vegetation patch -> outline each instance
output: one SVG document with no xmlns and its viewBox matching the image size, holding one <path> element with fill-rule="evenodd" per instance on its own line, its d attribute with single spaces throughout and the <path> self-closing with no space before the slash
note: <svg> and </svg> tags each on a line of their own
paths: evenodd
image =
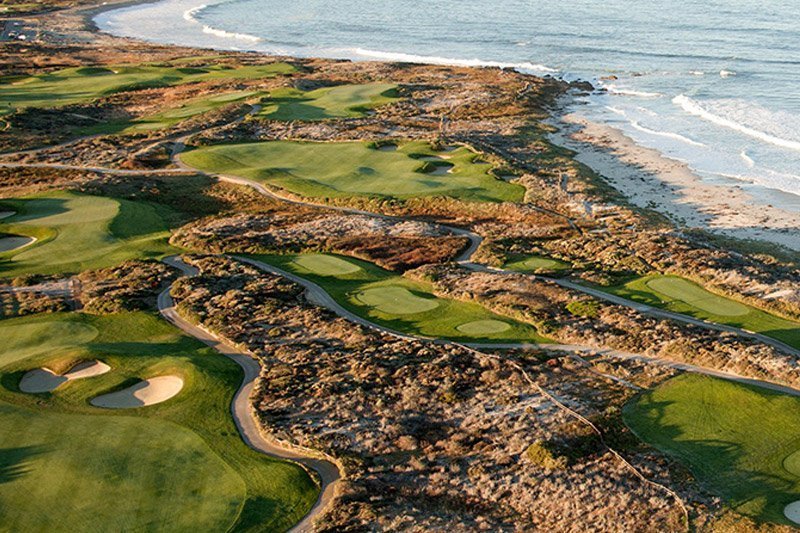
<svg viewBox="0 0 800 533">
<path fill-rule="evenodd" d="M 285 530 L 301 518 L 317 498 L 317 488 L 301 467 L 269 458 L 250 449 L 242 441 L 230 415 L 230 401 L 243 376 L 239 366 L 197 341 L 184 336 L 157 316 L 139 312 L 100 316 L 76 313 L 34 316 L 0 321 L 4 346 L 0 361 L 0 493 L 4 527 L 17 531 L 70 530 L 145 530 L 157 522 L 176 530 Z M 185 386 L 179 395 L 161 404 L 119 411 L 96 408 L 88 403 L 91 398 L 125 388 L 146 376 L 180 375 Z M 44 367 L 66 370 L 80 360 L 100 360 L 112 367 L 109 372 L 86 379 L 66 382 L 51 393 L 26 394 L 19 391 L 19 382 L 28 370 Z"/>
<path fill-rule="evenodd" d="M 386 151 L 365 142 L 333 142 L 329 143 L 274 141 L 257 143 L 220 145 L 201 148 L 188 152 L 182 156 L 184 163 L 206 171 L 235 175 L 259 181 L 303 196 L 316 198 L 365 197 L 406 199 L 416 197 L 444 196 L 470 201 L 500 202 L 505 201 L 522 201 L 525 190 L 522 186 L 508 183 L 493 176 L 490 165 L 476 163 L 476 154 L 464 146 L 447 153 L 449 169 L 446 173 L 434 173 L 425 171 L 431 163 L 419 159 L 420 154 L 436 155 L 434 149 L 425 140 L 402 143 L 395 151 Z"/>
<path fill-rule="evenodd" d="M 303 255 L 256 255 L 252 258 L 286 269 L 315 282 L 321 286 L 338 302 L 352 312 L 368 320 L 405 333 L 460 341 L 515 342 L 551 342 L 538 333 L 534 327 L 496 314 L 478 304 L 434 296 L 429 284 L 409 279 L 366 262 L 350 258 L 338 258 L 359 267 L 358 272 L 336 275 L 321 275 L 301 266 L 296 259 Z M 476 325 L 472 331 L 463 331 L 458 327 L 470 324 Z M 496 323 L 507 324 L 507 328 L 500 330 Z M 488 331 L 490 324 L 495 326 L 496 331 Z"/>
<path fill-rule="evenodd" d="M 672 276 L 646 276 L 615 286 L 598 288 L 628 299 L 709 321 L 745 329 L 769 336 L 800 349 L 800 323 L 782 318 L 745 304 L 714 294 L 687 280 Z"/>
<path fill-rule="evenodd" d="M 736 511 L 759 520 L 787 524 L 783 511 L 786 505 L 800 499 L 800 477 L 794 470 L 796 453 L 800 448 L 800 398 L 751 387 L 721 379 L 693 374 L 684 374 L 640 395 L 624 407 L 624 420 L 641 439 L 687 465 L 703 485 L 720 496 Z"/>
<path fill-rule="evenodd" d="M 518 255 L 510 257 L 504 266 L 505 269 L 521 272 L 527 272 L 531 273 L 568 270 L 570 266 L 568 263 L 555 259 L 544 256 L 536 255 Z"/>
<path fill-rule="evenodd" d="M 295 120 L 312 121 L 336 118 L 355 118 L 365 116 L 375 108 L 398 100 L 396 85 L 379 83 L 347 85 L 327 87 L 309 91 L 304 91 L 293 88 L 284 88 L 270 92 L 269 98 L 264 99 L 264 106 L 257 116 L 274 120 L 290 121 Z"/>
</svg>

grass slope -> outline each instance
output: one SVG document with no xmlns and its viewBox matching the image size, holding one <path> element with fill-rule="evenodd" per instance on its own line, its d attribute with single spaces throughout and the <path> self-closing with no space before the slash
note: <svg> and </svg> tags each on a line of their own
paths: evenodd
<svg viewBox="0 0 800 533">
<path fill-rule="evenodd" d="M 151 66 L 145 65 L 135 66 L 83 67 L 66 69 L 30 77 L 0 77 L 0 116 L 16 109 L 31 107 L 48 108 L 87 102 L 119 92 L 156 87 L 161 87 L 215 79 L 256 79 L 294 72 L 295 68 L 287 63 L 274 63 L 269 65 L 232 68 L 214 65 L 202 67 Z"/>
<path fill-rule="evenodd" d="M 701 483 L 724 500 L 737 511 L 762 521 L 789 523 L 783 515 L 783 509 L 787 504 L 800 499 L 800 479 L 792 458 L 800 448 L 800 398 L 754 388 L 720 379 L 685 373 L 641 395 L 625 406 L 624 419 L 631 429 L 646 442 L 676 458 L 689 467 Z"/>
<path fill-rule="evenodd" d="M 800 348 L 800 323 L 781 318 L 758 309 L 714 294 L 687 280 L 673 276 L 656 276 L 645 276 L 619 285 L 599 288 L 613 294 L 635 301 L 717 323 L 733 326 L 767 335 L 795 347 Z"/>
<path fill-rule="evenodd" d="M 511 256 L 505 264 L 503 268 L 519 272 L 531 273 L 540 272 L 556 272 L 570 269 L 569 264 L 562 261 L 544 256 L 534 255 L 521 255 L 517 254 Z"/>
<path fill-rule="evenodd" d="M 71 313 L 2 320 L 0 330 L 5 345 L 0 357 L 0 481 L 0 504 L 4 528 L 15 531 L 132 531 L 157 529 L 178 531 L 285 530 L 301 518 L 317 498 L 317 488 L 301 467 L 271 459 L 248 448 L 241 440 L 230 415 L 230 401 L 243 376 L 239 366 L 178 331 L 155 316 L 143 313 L 96 316 Z M 137 379 L 168 374 L 181 375 L 186 386 L 175 398 L 161 404 L 135 409 L 114 411 L 95 408 L 87 404 L 91 397 L 126 386 Z M 113 367 L 106 375 L 67 383 L 51 394 L 31 395 L 18 392 L 18 382 L 25 371 L 45 365 L 63 371 L 77 360 L 98 358 Z"/>
<path fill-rule="evenodd" d="M 164 207 L 152 204 L 65 192 L 57 192 L 20 199 L 3 200 L 0 209 L 15 211 L 15 215 L 0 221 L 0 232 L 26 235 L 38 238 L 35 243 L 19 250 L 0 253 L 0 277 L 10 277 L 22 274 L 48 274 L 72 272 L 109 266 L 128 259 L 161 256 L 175 251 L 168 243 L 168 221 L 177 215 Z"/>
<path fill-rule="evenodd" d="M 274 120 L 290 121 L 295 120 L 313 121 L 334 118 L 355 118 L 364 116 L 375 107 L 397 101 L 396 86 L 391 84 L 373 83 L 369 84 L 326 87 L 310 91 L 303 91 L 293 88 L 284 88 L 271 92 L 258 116 Z"/>
<path fill-rule="evenodd" d="M 408 279 L 380 268 L 370 263 L 350 258 L 337 257 L 338 260 L 359 267 L 356 272 L 319 275 L 319 270 L 308 265 L 316 261 L 325 265 L 331 256 L 320 254 L 304 254 L 300 255 L 256 255 L 255 259 L 278 266 L 318 283 L 342 305 L 354 313 L 373 322 L 407 333 L 466 342 L 551 342 L 538 334 L 534 327 L 494 313 L 477 304 L 436 297 L 427 284 Z"/>
<path fill-rule="evenodd" d="M 182 157 L 187 164 L 208 171 L 239 176 L 260 181 L 308 197 L 327 198 L 361 196 L 405 199 L 413 197 L 448 196 L 470 201 L 521 201 L 524 195 L 524 187 L 495 178 L 491 173 L 492 167 L 479 161 L 476 154 L 463 147 L 447 153 L 437 153 L 424 141 L 404 142 L 396 151 L 384 151 L 364 142 L 341 142 L 321 143 L 276 141 L 257 143 L 221 145 L 201 148 L 185 153 Z M 440 173 L 445 166 L 450 167 L 450 172 Z"/>
</svg>

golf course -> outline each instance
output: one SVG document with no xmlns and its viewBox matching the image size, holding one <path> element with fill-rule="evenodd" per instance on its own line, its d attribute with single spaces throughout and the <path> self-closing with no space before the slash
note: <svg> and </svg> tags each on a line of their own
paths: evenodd
<svg viewBox="0 0 800 533">
<path fill-rule="evenodd" d="M 0 77 L 0 116 L 18 109 L 33 107 L 40 108 L 55 108 L 71 104 L 86 103 L 115 93 L 217 79 L 256 79 L 294 72 L 296 68 L 286 63 L 274 63 L 266 65 L 232 68 L 214 64 L 203 67 L 187 67 L 167 65 L 125 65 L 106 67 L 87 67 L 71 68 L 33 76 L 10 76 Z"/>
<path fill-rule="evenodd" d="M 297 255 L 257 255 L 252 258 L 284 269 L 317 283 L 341 305 L 355 314 L 370 321 L 403 333 L 464 342 L 550 342 L 540 335 L 533 326 L 496 314 L 477 304 L 435 296 L 428 285 L 382 269 L 368 262 L 327 254 L 301 254 Z"/>
<path fill-rule="evenodd" d="M 396 93 L 396 85 L 377 83 L 370 84 L 346 85 L 319 88 L 308 92 L 293 88 L 284 88 L 273 91 L 264 99 L 262 108 L 257 116 L 273 120 L 289 121 L 294 120 L 314 121 L 335 118 L 357 118 L 365 116 L 375 108 L 398 100 Z"/>
<path fill-rule="evenodd" d="M 553 258 L 537 255 L 512 255 L 503 266 L 504 269 L 518 272 L 529 273 L 556 273 L 560 271 L 564 271 L 570 268 L 569 264 Z"/>
<path fill-rule="evenodd" d="M 53 274 L 78 272 L 86 269 L 107 267 L 129 259 L 163 256 L 175 250 L 168 243 L 170 221 L 178 217 L 176 213 L 161 205 L 66 192 L 53 192 L 39 195 L 0 201 L 0 211 L 14 213 L 0 220 L 0 233 L 27 237 L 35 239 L 31 244 L 0 252 L 0 277 L 11 277 L 23 274 Z"/>
<path fill-rule="evenodd" d="M 306 197 L 316 198 L 365 197 L 406 199 L 415 197 L 446 196 L 467 201 L 501 202 L 523 200 L 525 187 L 504 181 L 492 175 L 492 166 L 479 159 L 479 155 L 463 146 L 447 151 L 436 151 L 426 141 L 415 141 L 379 146 L 365 142 L 310 142 L 274 141 L 254 143 L 219 145 L 199 148 L 182 154 L 182 161 L 188 165 L 205 171 L 250 179 Z"/>
<path fill-rule="evenodd" d="M 699 482 L 712 492 L 719 495 L 736 511 L 761 521 L 791 524 L 784 515 L 784 507 L 800 499 L 800 398 L 715 378 L 694 374 L 683 374 L 635 398 L 624 408 L 624 420 L 638 437 L 689 467 Z"/>
<path fill-rule="evenodd" d="M 796 348 L 800 348 L 800 323 L 785 319 L 737 301 L 717 295 L 690 281 L 676 276 L 655 275 L 638 278 L 623 284 L 609 287 L 598 287 L 603 290 L 624 298 L 697 318 L 744 329 L 772 337 Z"/>
<path fill-rule="evenodd" d="M 158 529 L 212 531 L 255 531 L 287 529 L 301 519 L 318 497 L 316 486 L 301 467 L 270 458 L 249 448 L 242 440 L 230 415 L 230 402 L 242 379 L 241 367 L 193 338 L 187 337 L 153 314 L 139 312 L 97 316 L 73 312 L 0 320 L 4 349 L 0 354 L 0 460 L 0 506 L 5 531 L 134 531 Z M 92 401 L 120 392 L 146 379 L 153 385 L 166 378 L 181 384 L 180 390 L 162 403 L 120 409 L 118 405 Z M 84 373 L 82 379 L 69 380 L 51 391 L 38 394 L 20 392 L 19 383 L 29 371 L 45 367 L 60 374 L 85 361 L 103 362 L 103 372 Z"/>
</svg>

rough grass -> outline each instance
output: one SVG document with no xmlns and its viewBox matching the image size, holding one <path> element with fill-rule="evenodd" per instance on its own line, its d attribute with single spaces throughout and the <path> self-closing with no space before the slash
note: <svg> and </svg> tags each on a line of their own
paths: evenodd
<svg viewBox="0 0 800 533">
<path fill-rule="evenodd" d="M 405 333 L 468 342 L 551 342 L 538 333 L 534 327 L 496 314 L 477 304 L 438 297 L 432 294 L 430 286 L 424 283 L 408 279 L 367 262 L 341 257 L 339 259 L 360 267 L 358 271 L 347 274 L 321 276 L 301 266 L 297 261 L 298 255 L 255 255 L 255 259 L 278 266 L 318 283 L 335 299 L 348 310 L 368 320 Z M 459 330 L 459 326 L 484 322 L 485 321 L 500 322 L 509 326 L 501 331 L 468 331 Z"/>
<path fill-rule="evenodd" d="M 312 121 L 336 118 L 353 118 L 362 117 L 376 107 L 396 101 L 396 85 L 377 83 L 372 84 L 348 85 L 322 88 L 310 91 L 303 91 L 292 88 L 284 88 L 271 92 L 258 116 L 274 120 L 290 121 L 295 120 Z"/>
<path fill-rule="evenodd" d="M 543 272 L 567 270 L 571 267 L 569 264 L 559 260 L 543 256 L 533 255 L 514 255 L 505 263 L 504 268 L 510 270 L 521 272 Z"/>
<path fill-rule="evenodd" d="M 49 274 L 73 272 L 109 266 L 128 259 L 164 256 L 175 251 L 167 242 L 169 236 L 167 220 L 176 215 L 165 207 L 143 202 L 136 202 L 64 192 L 57 192 L 20 199 L 3 200 L 3 208 L 15 211 L 15 215 L 0 221 L 0 231 L 36 237 L 38 242 L 21 249 L 0 253 L 0 277 L 10 277 L 22 274 Z"/>
<path fill-rule="evenodd" d="M 800 449 L 800 398 L 754 388 L 720 379 L 692 374 L 686 374 L 668 381 L 655 389 L 644 393 L 625 406 L 624 420 L 638 436 L 655 447 L 671 455 L 689 467 L 700 482 L 738 512 L 759 520 L 788 524 L 782 510 L 787 504 L 800 499 L 800 477 L 785 467 L 785 460 Z"/>
<path fill-rule="evenodd" d="M 127 66 L 89 67 L 71 68 L 24 78 L 0 77 L 0 115 L 17 109 L 30 107 L 49 108 L 88 102 L 114 93 L 147 88 L 168 86 L 214 79 L 256 79 L 294 72 L 295 68 L 287 63 L 274 63 L 268 65 L 231 68 L 214 65 L 200 68 L 167 66 Z"/>
<path fill-rule="evenodd" d="M 524 194 L 523 186 L 508 183 L 491 175 L 492 166 L 475 162 L 477 155 L 463 146 L 446 153 L 437 153 L 424 141 L 405 142 L 395 151 L 379 150 L 367 142 L 336 142 L 326 143 L 275 141 L 258 143 L 221 145 L 201 148 L 185 153 L 182 157 L 184 162 L 202 170 L 252 179 L 307 197 L 320 198 L 332 198 L 357 196 L 406 199 L 414 197 L 445 196 L 471 201 L 521 201 Z M 442 174 L 434 171 L 438 166 L 428 158 L 446 158 L 441 160 L 452 166 L 449 173 Z"/>
<path fill-rule="evenodd" d="M 229 413 L 231 399 L 242 378 L 240 367 L 154 316 L 142 313 L 96 316 L 71 313 L 0 321 L 5 347 L 0 360 L 0 486 L 0 507 L 3 511 L 3 527 L 13 531 L 134 531 L 154 529 L 213 531 L 238 530 L 284 530 L 300 519 L 315 501 L 318 489 L 300 467 L 270 459 L 249 449 L 240 438 Z M 91 407 L 89 398 L 124 386 L 137 379 L 168 374 L 180 375 L 186 384 L 178 396 L 161 404 L 129 410 L 112 411 Z M 63 369 L 80 359 L 101 359 L 113 368 L 108 374 L 65 384 L 51 394 L 31 395 L 18 392 L 18 382 L 25 371 L 45 365 Z"/>
<path fill-rule="evenodd" d="M 716 295 L 689 281 L 678 277 L 657 275 L 638 278 L 620 285 L 600 288 L 616 295 L 635 301 L 717 323 L 733 326 L 767 335 L 795 347 L 800 348 L 800 323 L 787 320 L 745 304 Z"/>
</svg>

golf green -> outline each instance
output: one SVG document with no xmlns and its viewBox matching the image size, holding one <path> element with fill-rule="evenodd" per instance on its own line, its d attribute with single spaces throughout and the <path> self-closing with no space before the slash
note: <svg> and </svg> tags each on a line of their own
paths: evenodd
<svg viewBox="0 0 800 533">
<path fill-rule="evenodd" d="M 476 303 L 436 296 L 428 283 L 407 278 L 380 268 L 371 263 L 347 257 L 328 255 L 357 268 L 346 271 L 340 266 L 342 274 L 318 274 L 311 268 L 301 266 L 307 262 L 298 259 L 311 257 L 312 267 L 317 263 L 319 254 L 285 255 L 253 255 L 254 259 L 283 268 L 318 284 L 341 305 L 360 317 L 400 332 L 427 337 L 463 341 L 545 343 L 551 341 L 539 334 L 534 326 L 499 315 Z"/>
<path fill-rule="evenodd" d="M 186 164 L 206 171 L 239 176 L 257 181 L 307 197 L 330 198 L 359 196 L 406 199 L 415 197 L 446 196 L 469 201 L 522 201 L 525 191 L 522 186 L 505 182 L 493 176 L 491 165 L 476 163 L 478 155 L 463 146 L 442 155 L 452 167 L 446 174 L 435 172 L 439 165 L 423 159 L 437 154 L 426 141 L 403 142 L 396 151 L 380 150 L 368 142 L 308 142 L 274 141 L 257 143 L 219 145 L 195 149 L 182 155 L 182 159 Z"/>
<path fill-rule="evenodd" d="M 160 530 L 245 531 L 286 530 L 298 521 L 315 501 L 319 490 L 301 467 L 256 453 L 243 443 L 230 414 L 230 402 L 242 379 L 241 367 L 197 341 L 185 336 L 155 315 L 140 312 L 98 316 L 73 313 L 31 316 L 0 321 L 4 349 L 0 357 L 0 482 L 0 507 L 5 531 L 122 531 Z M 179 375 L 185 382 L 181 394 L 159 405 L 116 411 L 92 407 L 87 401 L 97 395 L 125 388 L 140 379 L 160 375 Z M 98 359 L 112 367 L 106 374 L 66 383 L 51 393 L 23 394 L 17 388 L 26 371 L 44 366 L 58 370 L 69 368 L 77 361 Z"/>
<path fill-rule="evenodd" d="M 23 248 L 0 253 L 0 277 L 9 277 L 24 274 L 50 274 L 82 271 L 86 269 L 109 266 L 128 259 L 162 256 L 174 250 L 167 242 L 169 236 L 167 219 L 176 215 L 165 208 L 152 204 L 65 192 L 57 192 L 20 199 L 3 200 L 3 208 L 12 208 L 15 214 L 0 221 L 0 231 L 35 237 L 37 241 Z"/>
<path fill-rule="evenodd" d="M 786 505 L 800 499 L 800 473 L 797 469 L 797 453 L 800 448 L 800 398 L 748 386 L 721 379 L 691 374 L 684 374 L 640 395 L 625 406 L 624 421 L 643 440 L 673 457 L 689 467 L 704 487 L 720 497 L 736 511 L 759 520 L 787 524 L 783 511 Z"/>
<path fill-rule="evenodd" d="M 505 263 L 504 268 L 520 272 L 556 271 L 568 269 L 569 265 L 564 262 L 544 256 L 530 255 L 514 255 Z"/>
<path fill-rule="evenodd" d="M 750 310 L 746 306 L 728 299 L 712 294 L 699 286 L 684 279 L 672 277 L 659 277 L 647 281 L 647 285 L 652 289 L 674 299 L 679 300 L 712 314 L 724 316 L 739 316 L 747 314 Z"/>
<path fill-rule="evenodd" d="M 309 91 L 304 91 L 292 88 L 284 88 L 271 92 L 258 116 L 270 119 L 287 121 L 296 120 L 314 121 L 335 118 L 348 118 L 363 117 L 371 110 L 379 106 L 396 101 L 396 86 L 391 84 L 374 83 L 357 85 L 343 85 L 331 87 L 325 87 Z"/>
<path fill-rule="evenodd" d="M 294 259 L 295 264 L 315 274 L 326 276 L 335 276 L 355 273 L 361 270 L 359 266 L 335 256 L 323 254 L 308 254 L 299 256 Z"/>
</svg>

